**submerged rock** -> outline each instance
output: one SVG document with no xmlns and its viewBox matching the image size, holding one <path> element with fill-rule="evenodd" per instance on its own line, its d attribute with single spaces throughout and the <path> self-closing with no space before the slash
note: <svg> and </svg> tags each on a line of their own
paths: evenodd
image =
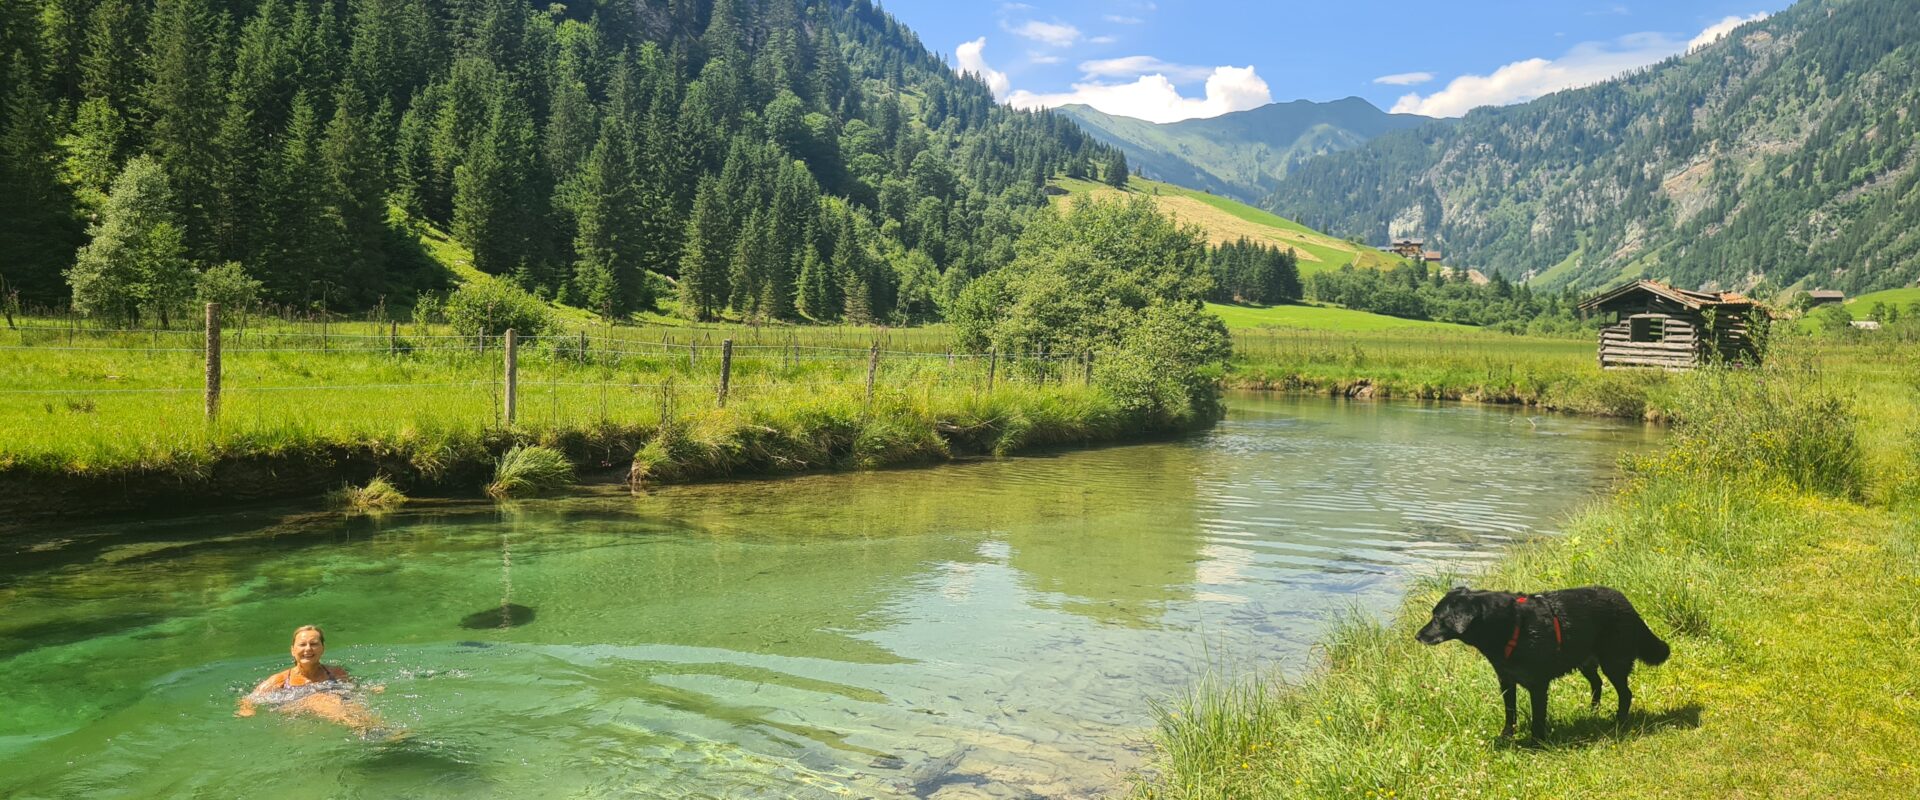
<svg viewBox="0 0 1920 800">
<path fill-rule="evenodd" d="M 460 623 L 462 627 L 470 629 L 487 629 L 516 627 L 532 622 L 536 614 L 534 608 L 517 604 L 508 603 L 497 607 L 487 608 L 469 615 L 462 619 Z"/>
</svg>

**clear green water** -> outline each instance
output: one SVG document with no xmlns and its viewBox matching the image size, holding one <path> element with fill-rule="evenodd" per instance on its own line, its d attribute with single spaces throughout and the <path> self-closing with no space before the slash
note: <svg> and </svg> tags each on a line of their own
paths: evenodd
<svg viewBox="0 0 1920 800">
<path fill-rule="evenodd" d="M 1327 619 L 1348 608 L 1389 609 L 1410 573 L 1472 566 L 1516 538 L 1544 531 L 1611 479 L 1617 455 L 1654 435 L 1637 426 L 1464 407 L 1360 403 L 1236 396 L 1230 418 L 1208 434 L 1171 442 L 923 469 L 673 488 L 635 499 L 617 491 L 502 510 L 479 504 L 437 505 L 367 522 L 281 509 L 37 533 L 0 542 L 0 796 L 39 797 L 839 797 L 1069 797 L 1098 795 L 1119 786 L 1144 753 L 1149 700 L 1173 696 L 1209 669 L 1299 668 Z M 370 702 L 412 736 L 375 744 L 313 719 L 230 716 L 236 697 L 285 663 L 290 630 L 308 622 L 328 629 L 328 660 L 389 688 Z M 463 628 L 463 618 L 496 613 L 505 602 L 534 609 L 517 627 Z"/>
</svg>

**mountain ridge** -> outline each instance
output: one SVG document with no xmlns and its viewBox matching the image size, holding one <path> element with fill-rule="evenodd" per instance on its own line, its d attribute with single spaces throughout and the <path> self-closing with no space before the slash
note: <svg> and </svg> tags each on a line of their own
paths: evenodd
<svg viewBox="0 0 1920 800">
<path fill-rule="evenodd" d="M 1477 109 L 1453 123 L 1431 123 L 1382 135 L 1353 150 L 1318 157 L 1289 172 L 1262 206 L 1322 230 L 1380 240 L 1392 235 L 1424 236 L 1462 264 L 1533 279 L 1539 286 L 1589 288 L 1637 277 L 1666 279 L 1689 287 L 1782 290 L 1797 286 L 1861 291 L 1910 284 L 1920 272 L 1920 131 L 1920 35 L 1920 18 L 1904 0 L 1803 0 L 1771 17 L 1744 25 L 1712 44 L 1595 86 L 1566 90 L 1520 105 Z"/>
<path fill-rule="evenodd" d="M 1429 122 L 1432 118 L 1384 112 L 1363 98 L 1352 96 L 1332 101 L 1295 100 L 1212 117 L 1160 124 L 1106 113 L 1080 103 L 1060 107 L 1054 111 L 1078 123 L 1096 141 L 1120 148 L 1144 176 L 1226 196 L 1250 204 L 1261 203 L 1293 166 L 1316 155 L 1350 149 L 1385 133 Z"/>
</svg>

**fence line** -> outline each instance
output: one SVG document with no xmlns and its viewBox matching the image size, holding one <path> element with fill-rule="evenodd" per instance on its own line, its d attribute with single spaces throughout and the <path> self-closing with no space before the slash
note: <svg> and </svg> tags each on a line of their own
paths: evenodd
<svg viewBox="0 0 1920 800">
<path fill-rule="evenodd" d="M 222 423 L 222 396 L 325 392 L 445 392 L 421 408 L 470 409 L 475 400 L 492 409 L 489 424 L 515 425 L 526 414 L 554 422 L 591 416 L 596 394 L 601 419 L 636 411 L 635 396 L 664 391 L 679 406 L 697 406 L 702 393 L 710 407 L 726 408 L 729 395 L 819 391 L 838 386 L 871 406 L 881 391 L 907 396 L 936 387 L 971 387 L 972 392 L 994 392 L 1000 384 L 1061 385 L 1092 381 L 1090 356 L 952 352 L 884 349 L 878 338 L 861 349 L 797 344 L 742 344 L 726 337 L 717 342 L 670 342 L 578 334 L 520 337 L 512 330 L 503 335 L 402 337 L 396 323 L 385 334 L 315 333 L 252 335 L 222 329 L 217 309 L 209 307 L 206 325 L 198 331 L 163 331 L 171 335 L 201 335 L 202 347 L 127 346 L 107 338 L 99 347 L 70 346 L 72 335 L 48 335 L 45 344 L 28 344 L 29 334 L 71 334 L 67 328 L 29 328 L 18 345 L 0 345 L 0 350 L 126 354 L 199 353 L 206 368 L 201 386 L 0 388 L 0 395 L 61 397 L 70 408 L 96 412 L 88 396 L 205 394 L 205 421 L 211 426 Z M 474 380 L 263 385 L 235 384 L 225 373 L 226 362 L 259 354 L 324 353 L 352 356 L 392 355 L 400 365 L 418 356 L 437 357 L 420 363 L 431 370 L 452 370 L 458 378 L 478 374 Z M 277 338 L 300 344 L 338 339 L 343 347 L 269 346 Z M 181 363 L 172 359 L 158 370 L 170 377 Z M 826 377 L 813 371 L 813 364 L 831 364 Z M 619 372 L 638 366 L 641 374 L 623 379 Z M 665 381 L 646 381 L 649 372 L 666 374 Z M 123 329 L 114 333 L 129 337 L 148 332 Z M 151 407 L 162 414 L 173 414 L 169 405 Z M 270 413 L 274 406 L 259 406 L 250 413 Z M 821 379 L 843 372 L 846 377 Z"/>
</svg>

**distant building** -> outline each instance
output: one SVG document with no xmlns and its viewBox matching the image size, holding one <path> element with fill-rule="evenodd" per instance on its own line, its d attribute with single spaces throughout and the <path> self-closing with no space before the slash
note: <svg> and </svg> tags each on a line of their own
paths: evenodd
<svg viewBox="0 0 1920 800">
<path fill-rule="evenodd" d="M 1751 320 L 1771 318 L 1764 306 L 1735 292 L 1713 293 L 1682 290 L 1658 282 L 1642 280 L 1628 283 L 1580 303 L 1582 314 L 1614 313 L 1616 323 L 1601 330 L 1598 357 L 1602 369 L 1646 367 L 1685 371 L 1716 359 L 1731 363 L 1755 364 L 1760 356 L 1749 331 Z"/>
<path fill-rule="evenodd" d="M 1809 301 L 1809 308 L 1834 303 L 1842 303 L 1846 300 L 1844 292 L 1833 290 L 1814 290 L 1808 292 Z"/>
<path fill-rule="evenodd" d="M 1874 320 L 1855 320 L 1850 323 L 1853 328 L 1865 331 L 1877 331 L 1881 329 L 1881 323 Z"/>
<path fill-rule="evenodd" d="M 1442 255 L 1439 251 L 1427 250 L 1421 254 L 1422 259 L 1429 263 L 1439 263 L 1442 259 Z"/>
<path fill-rule="evenodd" d="M 1425 251 L 1425 243 L 1423 239 L 1413 238 L 1403 238 L 1394 240 L 1387 250 L 1403 257 L 1410 258 L 1422 258 Z"/>
</svg>

